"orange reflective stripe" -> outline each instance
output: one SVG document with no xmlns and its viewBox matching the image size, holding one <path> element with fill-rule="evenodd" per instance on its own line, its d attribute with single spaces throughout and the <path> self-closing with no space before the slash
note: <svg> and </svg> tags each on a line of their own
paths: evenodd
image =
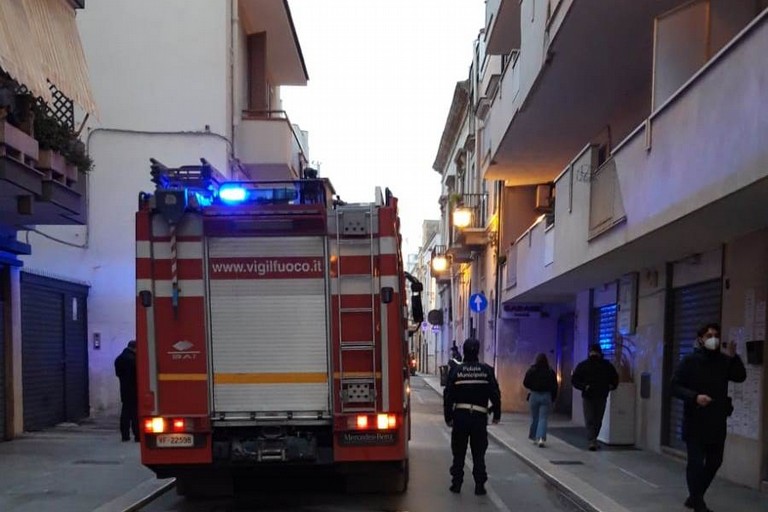
<svg viewBox="0 0 768 512">
<path fill-rule="evenodd" d="M 204 381 L 208 378 L 207 374 L 203 373 L 196 373 L 186 374 L 176 373 L 172 374 L 168 373 L 161 373 L 157 375 L 159 381 Z"/>
</svg>

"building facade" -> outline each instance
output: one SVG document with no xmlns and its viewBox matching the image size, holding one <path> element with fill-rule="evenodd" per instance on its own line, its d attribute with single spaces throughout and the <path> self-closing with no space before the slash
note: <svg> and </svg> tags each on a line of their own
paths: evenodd
<svg viewBox="0 0 768 512">
<path fill-rule="evenodd" d="M 417 254 L 409 261 L 409 271 L 423 286 L 423 290 L 420 295 L 425 316 L 424 320 L 413 333 L 410 340 L 410 352 L 416 357 L 417 367 L 419 372 L 434 374 L 438 373 L 438 354 L 443 326 L 442 315 L 439 306 L 435 280 L 432 275 L 431 262 L 432 251 L 440 244 L 439 220 L 424 220 L 422 227 L 422 243 Z M 440 311 L 436 316 L 435 311 Z"/>
<path fill-rule="evenodd" d="M 149 159 L 154 158 L 169 167 L 198 164 L 203 157 L 226 177 L 236 179 L 292 179 L 300 177 L 308 160 L 307 134 L 291 123 L 280 101 L 280 85 L 306 85 L 308 76 L 287 2 L 280 0 L 238 0 L 211 2 L 204 0 L 134 1 L 107 0 L 93 3 L 78 19 L 95 95 L 99 105 L 98 119 L 90 119 L 82 135 L 95 165 L 89 181 L 88 218 L 85 226 L 48 228 L 28 235 L 33 254 L 24 258 L 25 268 L 53 270 L 63 281 L 88 283 L 87 332 L 91 414 L 115 414 L 119 400 L 118 385 L 112 361 L 135 335 L 135 243 L 134 216 L 140 191 L 151 191 Z"/>
<path fill-rule="evenodd" d="M 80 0 L 19 0 L 0 3 L 0 441 L 14 437 L 23 431 L 41 428 L 51 423 L 79 420 L 89 414 L 88 356 L 85 347 L 88 287 L 80 282 L 65 282 L 24 267 L 24 261 L 34 252 L 32 238 L 50 225 L 83 225 L 86 212 L 86 184 L 91 165 L 80 137 L 83 117 L 97 112 L 76 20 L 83 16 L 84 1 Z"/>
<path fill-rule="evenodd" d="M 486 214 L 486 281 L 483 287 L 481 256 L 471 263 L 470 291 L 464 293 L 455 276 L 462 258 L 454 256 L 446 287 L 460 290 L 459 301 L 467 293 L 488 292 L 488 276 L 495 275 L 496 308 L 493 356 L 507 409 L 525 410 L 522 376 L 536 353 L 544 352 L 558 371 L 562 391 L 555 408 L 582 423 L 580 396 L 569 389 L 569 377 L 574 365 L 586 357 L 588 344 L 599 343 L 618 369 L 622 382 L 608 410 L 624 423 L 608 425 L 603 431 L 606 441 L 634 444 L 645 449 L 682 454 L 680 402 L 670 396 L 669 380 L 678 361 L 693 349 L 696 329 L 707 322 L 721 322 L 723 339 L 735 341 L 749 371 L 746 383 L 731 387 L 735 411 L 729 422 L 725 462 L 720 475 L 755 489 L 768 479 L 768 381 L 763 357 L 768 281 L 763 267 L 768 248 L 768 217 L 763 204 L 768 180 L 767 61 L 761 57 L 768 49 L 768 4 L 764 1 L 711 0 L 646 2 L 619 1 L 601 9 L 571 0 L 488 0 L 486 26 L 478 40 L 469 83 L 479 84 L 466 102 L 467 115 L 473 123 L 477 170 L 490 191 Z M 435 168 L 444 175 L 444 196 L 450 192 L 452 155 Z M 454 151 L 462 145 L 447 124 L 443 139 Z M 451 203 L 446 201 L 443 233 L 450 233 Z M 487 254 L 495 238 L 500 246 L 496 266 Z M 453 302 L 454 325 L 465 305 Z"/>
</svg>

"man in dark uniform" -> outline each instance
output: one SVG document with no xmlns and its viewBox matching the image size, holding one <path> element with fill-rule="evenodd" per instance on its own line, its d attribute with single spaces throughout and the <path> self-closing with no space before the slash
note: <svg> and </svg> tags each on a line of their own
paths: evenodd
<svg viewBox="0 0 768 512">
<path fill-rule="evenodd" d="M 487 425 L 488 413 L 493 414 L 493 424 L 499 423 L 501 411 L 500 390 L 492 367 L 478 361 L 480 345 L 478 340 L 470 338 L 466 340 L 463 346 L 464 357 L 463 362 L 452 369 L 449 375 L 447 385 L 444 391 L 444 417 L 447 425 L 452 428 L 451 445 L 453 461 L 450 471 L 452 478 L 451 492 L 459 493 L 463 482 L 465 457 L 468 441 L 471 449 L 473 461 L 473 475 L 475 482 L 475 494 L 480 495 L 486 494 L 485 484 L 487 476 L 484 456 L 488 445 Z"/>
<path fill-rule="evenodd" d="M 719 324 L 708 324 L 697 331 L 697 348 L 681 361 L 674 374 L 672 382 L 672 394 L 684 402 L 683 439 L 686 443 L 688 456 L 686 473 L 689 496 L 684 505 L 698 512 L 711 512 L 704 500 L 705 494 L 723 460 L 724 447 L 727 434 L 727 418 L 732 412 L 731 400 L 728 396 L 728 382 L 745 382 L 746 370 L 733 342 L 722 344 L 725 351 L 721 351 Z"/>
<path fill-rule="evenodd" d="M 123 352 L 114 360 L 115 372 L 120 382 L 120 390 L 122 406 L 120 418 L 120 430 L 123 441 L 129 441 L 131 431 L 133 434 L 135 442 L 139 442 L 138 414 L 137 386 L 136 369 L 136 340 L 130 340 Z"/>
</svg>

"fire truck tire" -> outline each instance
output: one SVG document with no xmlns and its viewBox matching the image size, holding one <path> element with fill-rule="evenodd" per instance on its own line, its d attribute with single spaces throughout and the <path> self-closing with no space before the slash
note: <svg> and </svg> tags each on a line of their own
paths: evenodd
<svg viewBox="0 0 768 512">
<path fill-rule="evenodd" d="M 407 491 L 409 482 L 409 464 L 407 459 L 403 463 L 402 468 L 397 472 L 395 477 L 393 480 L 393 492 L 399 494 L 405 493 Z"/>
<path fill-rule="evenodd" d="M 188 499 L 197 499 L 232 496 L 234 493 L 232 477 L 228 475 L 212 475 L 191 475 L 177 476 L 175 484 L 177 495 L 182 496 Z"/>
<path fill-rule="evenodd" d="M 396 464 L 388 463 L 383 464 L 381 467 L 363 472 L 350 474 L 346 475 L 346 491 L 353 494 L 364 493 L 402 494 L 407 491 L 409 480 L 409 466 L 407 460 Z"/>
</svg>

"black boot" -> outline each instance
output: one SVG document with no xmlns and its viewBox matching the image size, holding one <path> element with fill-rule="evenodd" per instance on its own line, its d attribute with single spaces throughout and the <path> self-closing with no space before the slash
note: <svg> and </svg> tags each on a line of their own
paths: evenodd
<svg viewBox="0 0 768 512">
<path fill-rule="evenodd" d="M 453 482 L 449 489 L 451 491 L 449 492 L 456 493 L 458 493 L 457 494 L 461 492 L 461 483 L 457 483 Z"/>
<path fill-rule="evenodd" d="M 476 484 L 474 493 L 479 496 L 482 495 L 486 495 L 487 493 L 484 483 L 480 483 Z"/>
</svg>

